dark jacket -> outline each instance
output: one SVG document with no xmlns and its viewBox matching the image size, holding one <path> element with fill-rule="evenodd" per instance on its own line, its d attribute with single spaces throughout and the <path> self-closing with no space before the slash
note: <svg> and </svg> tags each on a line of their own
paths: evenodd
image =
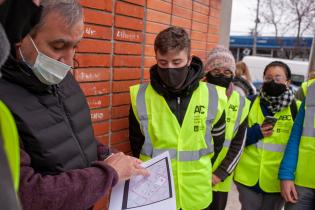
<svg viewBox="0 0 315 210">
<path fill-rule="evenodd" d="M 197 57 L 193 57 L 187 78 L 182 88 L 178 93 L 174 93 L 169 90 L 162 82 L 157 72 L 157 65 L 152 66 L 150 70 L 150 74 L 151 84 L 154 90 L 165 98 L 166 101 L 172 112 L 176 117 L 181 126 L 189 103 L 192 95 L 194 91 L 198 88 L 200 79 L 203 75 L 203 65 L 201 60 Z M 129 136 L 131 147 L 132 152 L 135 157 L 139 157 L 141 149 L 145 139 L 141 131 L 140 126 L 135 116 L 131 106 L 129 114 Z M 225 120 L 225 114 L 224 112 L 218 122 L 214 125 L 213 129 L 212 134 L 214 141 L 214 145 L 215 155 L 211 162 L 214 162 L 217 156 L 222 148 L 224 140 Z M 216 171 L 216 173 L 220 178 L 225 179 L 228 173 L 221 168 Z"/>
<path fill-rule="evenodd" d="M 113 168 L 98 160 L 97 146 L 92 127 L 89 110 L 84 96 L 79 86 L 70 73 L 66 77 L 59 85 L 47 86 L 40 82 L 34 75 L 32 71 L 26 64 L 16 62 L 12 56 L 2 68 L 2 79 L 0 79 L 0 98 L 11 110 L 16 122 L 21 141 L 21 180 L 20 191 L 21 201 L 24 209 L 86 209 L 90 207 L 108 191 L 110 187 L 116 183 L 117 175 Z"/>
</svg>

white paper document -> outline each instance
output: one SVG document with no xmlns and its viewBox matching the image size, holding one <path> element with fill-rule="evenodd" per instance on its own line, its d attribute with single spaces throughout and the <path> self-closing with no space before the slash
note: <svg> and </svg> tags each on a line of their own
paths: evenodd
<svg viewBox="0 0 315 210">
<path fill-rule="evenodd" d="M 172 210 L 176 210 L 176 198 L 174 189 L 173 176 L 172 174 L 170 157 L 168 151 L 142 164 L 143 167 L 147 169 L 150 173 L 150 175 L 146 177 L 142 176 L 133 176 L 130 180 L 123 182 L 118 183 L 112 190 L 110 202 L 109 210 L 125 210 L 129 209 L 134 210 L 159 210 L 163 209 Z"/>
</svg>

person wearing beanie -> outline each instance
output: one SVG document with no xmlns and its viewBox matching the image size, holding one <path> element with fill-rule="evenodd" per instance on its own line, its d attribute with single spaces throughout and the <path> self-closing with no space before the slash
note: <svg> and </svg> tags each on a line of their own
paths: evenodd
<svg viewBox="0 0 315 210">
<path fill-rule="evenodd" d="M 212 159 L 213 167 L 213 201 L 210 207 L 211 210 L 224 210 L 226 206 L 228 194 L 231 188 L 232 182 L 232 175 L 242 153 L 245 143 L 247 124 L 247 116 L 249 111 L 250 103 L 247 99 L 234 90 L 232 81 L 235 74 L 235 61 L 233 56 L 229 50 L 222 46 L 216 46 L 211 52 L 207 58 L 205 69 L 206 82 L 226 88 L 226 95 L 228 98 L 228 103 L 225 109 L 226 117 L 226 129 L 224 142 L 214 143 L 220 147 L 214 149 L 218 151 Z M 220 171 L 224 171 L 224 173 L 220 173 Z"/>
<path fill-rule="evenodd" d="M 283 156 L 300 103 L 295 100 L 293 91 L 290 87 L 291 72 L 288 66 L 284 63 L 280 61 L 274 61 L 267 65 L 264 70 L 263 77 L 263 85 L 258 95 L 251 97 L 251 106 L 248 117 L 248 127 L 245 148 L 240 161 L 235 170 L 234 178 L 239 194 L 239 199 L 242 205 L 242 210 L 258 210 L 262 209 L 275 210 L 281 210 L 284 205 L 284 201 L 280 193 L 280 183 L 278 176 L 279 167 Z"/>
</svg>

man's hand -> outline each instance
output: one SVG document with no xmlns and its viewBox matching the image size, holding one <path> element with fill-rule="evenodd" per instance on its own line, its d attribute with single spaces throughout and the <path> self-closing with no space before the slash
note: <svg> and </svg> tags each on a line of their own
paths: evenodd
<svg viewBox="0 0 315 210">
<path fill-rule="evenodd" d="M 298 196 L 297 192 L 295 188 L 294 181 L 290 180 L 282 180 L 281 183 L 281 194 L 283 198 L 284 198 L 286 202 L 296 203 L 298 200 Z"/>
<path fill-rule="evenodd" d="M 221 182 L 221 179 L 217 176 L 214 174 L 212 176 L 212 185 L 214 186 Z"/>
<path fill-rule="evenodd" d="M 103 161 L 109 165 L 115 169 L 119 177 L 119 181 L 122 181 L 130 179 L 133 175 L 141 175 L 146 176 L 150 173 L 139 164 L 143 163 L 138 159 L 130 156 L 128 156 L 121 152 L 118 153 L 112 155 Z"/>
<path fill-rule="evenodd" d="M 271 136 L 273 132 L 273 126 L 269 124 L 263 124 L 265 125 L 261 125 L 260 128 L 263 135 L 265 137 Z"/>
</svg>

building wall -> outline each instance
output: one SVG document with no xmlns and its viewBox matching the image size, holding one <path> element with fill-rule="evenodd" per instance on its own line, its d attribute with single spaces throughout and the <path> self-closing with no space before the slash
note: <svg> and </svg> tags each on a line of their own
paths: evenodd
<svg viewBox="0 0 315 210">
<path fill-rule="evenodd" d="M 128 137 L 128 117 L 130 102 L 129 93 L 129 86 L 147 81 L 149 77 L 149 69 L 155 62 L 153 45 L 156 34 L 162 30 L 172 25 L 184 27 L 190 34 L 192 41 L 192 53 L 205 60 L 206 55 L 219 40 L 221 0 L 81 0 L 85 14 L 85 29 L 84 38 L 78 47 L 75 58 L 78 62 L 78 68 L 74 69 L 74 74 L 86 96 L 90 108 L 95 134 L 100 142 L 107 144 L 126 153 L 130 153 L 130 147 Z M 105 197 L 96 205 L 95 210 L 106 209 L 107 203 Z"/>
</svg>

